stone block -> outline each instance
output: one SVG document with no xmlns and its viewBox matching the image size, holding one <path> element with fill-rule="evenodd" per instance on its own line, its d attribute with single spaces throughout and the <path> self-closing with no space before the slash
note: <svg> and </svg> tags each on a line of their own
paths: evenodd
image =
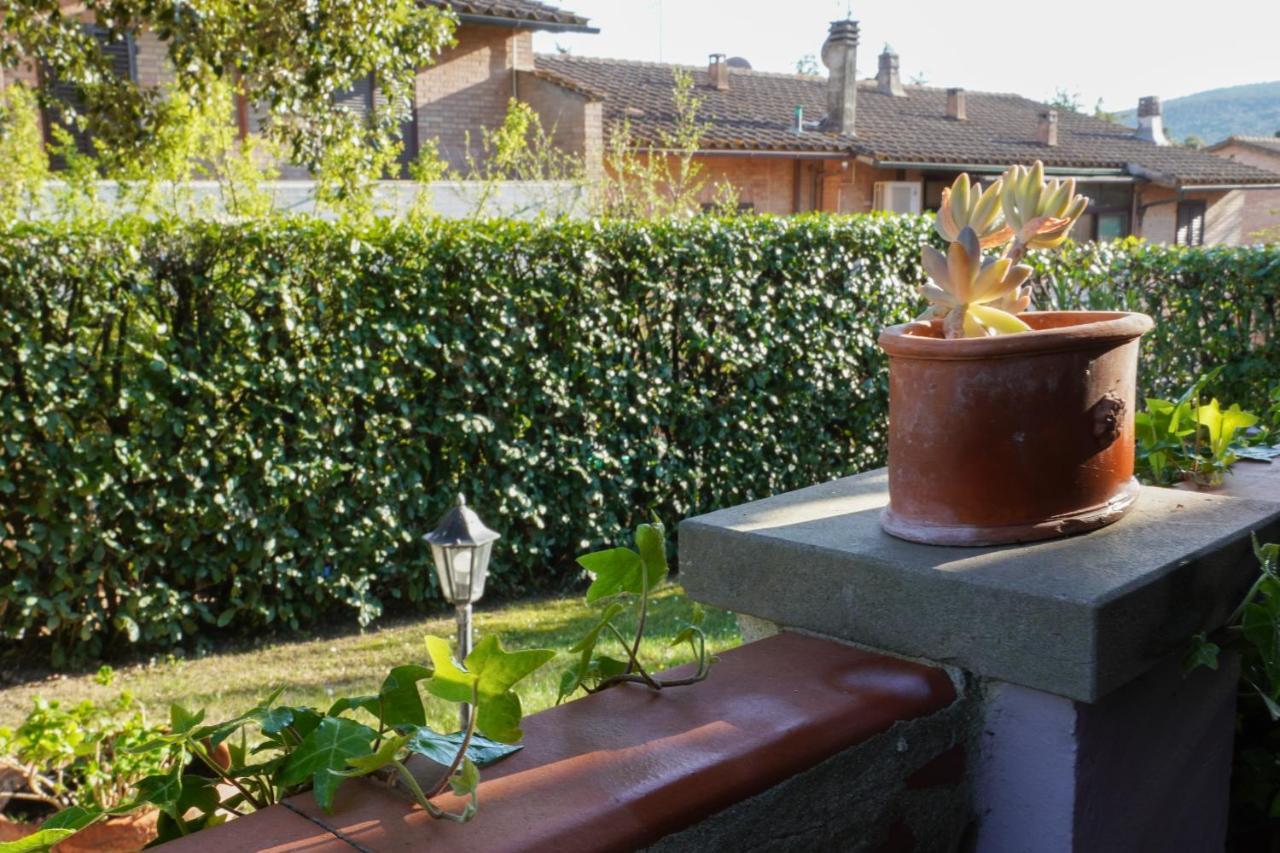
<svg viewBox="0 0 1280 853">
<path fill-rule="evenodd" d="M 1115 525 L 1077 537 L 998 548 L 953 548 L 915 544 L 892 538 L 879 528 L 879 514 L 888 501 L 886 472 L 881 469 L 688 519 L 680 525 L 680 579 L 694 599 L 762 619 L 852 641 L 878 649 L 957 666 L 977 674 L 1092 703 L 1182 649 L 1193 634 L 1221 626 L 1257 572 L 1248 537 L 1280 538 L 1280 503 L 1145 487 L 1133 511 Z"/>
</svg>

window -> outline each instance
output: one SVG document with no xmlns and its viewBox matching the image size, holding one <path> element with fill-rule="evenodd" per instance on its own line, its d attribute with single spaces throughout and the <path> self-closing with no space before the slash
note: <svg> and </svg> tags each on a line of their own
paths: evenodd
<svg viewBox="0 0 1280 853">
<path fill-rule="evenodd" d="M 1194 246 L 1203 245 L 1204 239 L 1204 223 L 1207 204 L 1203 201 L 1180 201 L 1177 205 L 1177 216 L 1175 238 L 1175 243 L 1179 245 Z"/>
<path fill-rule="evenodd" d="M 1130 217 L 1133 194 L 1132 184 L 1124 183 L 1090 183 L 1079 185 L 1077 191 L 1089 199 L 1089 207 L 1072 228 L 1071 237 L 1076 240 L 1112 241 L 1127 236 L 1131 233 Z"/>
<path fill-rule="evenodd" d="M 112 72 L 122 79 L 136 82 L 136 51 L 133 37 L 126 35 L 122 40 L 108 41 L 107 30 L 93 25 L 86 25 L 84 29 L 95 38 L 105 55 L 109 58 Z M 80 128 L 77 122 L 66 122 L 59 110 L 45 111 L 44 120 L 46 143 L 54 142 L 51 130 L 54 126 L 62 127 L 70 132 L 80 153 L 94 154 L 90 135 Z M 66 104 L 78 114 L 83 112 L 84 106 L 82 93 L 75 84 L 58 81 L 46 68 L 45 73 L 52 82 L 51 90 L 54 97 Z M 65 164 L 60 157 L 53 157 L 52 162 L 53 168 L 63 168 Z"/>
<path fill-rule="evenodd" d="M 381 89 L 375 86 L 373 77 L 371 75 L 358 81 L 352 88 L 334 94 L 335 104 L 361 117 L 366 123 L 371 121 L 375 110 L 385 108 L 388 103 Z M 402 149 L 398 158 L 402 176 L 407 176 L 408 165 L 417 157 L 416 111 L 411 106 L 410 117 L 401 124 L 400 133 Z"/>
</svg>

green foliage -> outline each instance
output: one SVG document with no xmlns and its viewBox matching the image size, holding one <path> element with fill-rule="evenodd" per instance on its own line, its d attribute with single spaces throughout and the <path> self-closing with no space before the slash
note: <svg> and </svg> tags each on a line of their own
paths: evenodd
<svg viewBox="0 0 1280 853">
<path fill-rule="evenodd" d="M 1183 247 L 1153 244 L 1130 238 L 1112 243 L 1066 243 L 1058 257 L 1031 254 L 1026 261 L 1036 268 L 1036 305 L 1042 309 L 1130 310 L 1144 312 L 1156 319 L 1156 330 L 1142 337 L 1139 388 L 1145 396 L 1171 399 L 1215 366 L 1224 365 L 1211 388 L 1218 399 L 1231 400 L 1250 412 L 1267 409 L 1267 396 L 1280 372 L 1280 249 L 1274 246 L 1223 246 Z"/>
<path fill-rule="evenodd" d="M 384 152 L 394 147 L 400 123 L 408 117 L 415 74 L 451 42 L 455 17 L 448 9 L 411 0 L 353 0 L 341 3 L 268 3 L 213 0 L 195 9 L 181 0 L 87 0 L 72 12 L 57 0 L 12 0 L 0 12 L 0 69 L 34 60 L 43 67 L 41 96 L 47 106 L 88 132 L 110 171 L 118 154 L 132 162 L 144 157 L 159 137 L 181 130 L 182 114 L 172 109 L 173 100 L 201 110 L 216 102 L 218 87 L 230 87 L 266 111 L 265 131 L 270 138 L 288 147 L 295 162 L 317 167 L 341 158 L 353 180 L 378 178 Z M 172 96 L 115 75 L 96 37 L 80 25 L 86 13 L 105 29 L 105 40 L 113 43 L 146 31 L 160 40 L 173 73 Z M 336 96 L 369 77 L 377 80 L 381 95 L 376 113 L 368 123 L 335 105 Z M 75 109 L 51 96 L 55 82 L 75 85 L 82 96 Z M 357 150 L 355 140 L 368 143 Z"/>
<path fill-rule="evenodd" d="M 114 808 L 124 802 L 133 784 L 153 773 L 171 757 L 162 749 L 140 755 L 132 750 L 160 735 L 161 727 L 148 722 L 143 707 L 128 693 L 122 693 L 109 703 L 100 705 L 87 700 L 71 706 L 56 700 L 37 699 L 28 717 L 15 728 L 0 727 L 0 766 L 8 777 L 21 783 L 7 803 L 10 818 L 33 807 L 61 809 L 76 807 L 101 810 Z"/>
<path fill-rule="evenodd" d="M 169 648 L 221 633 L 255 634 L 353 618 L 367 624 L 385 612 L 439 600 L 424 536 L 458 490 L 472 496 L 507 544 L 494 558 L 490 589 L 499 596 L 559 587 L 581 576 L 572 558 L 647 520 L 640 507 L 677 519 L 883 464 L 888 379 L 877 332 L 920 311 L 918 249 L 930 224 L 922 218 L 808 216 L 616 222 L 381 222 L 368 226 L 280 220 L 245 224 L 116 222 L 99 226 L 21 225 L 0 234 L 0 595 L 0 636 L 34 655 L 98 657 L 141 646 Z M 1140 387 L 1151 397 L 1173 397 L 1210 366 L 1225 363 L 1212 392 L 1249 410 L 1264 411 L 1280 365 L 1280 249 L 1151 247 L 1137 242 L 1065 249 L 1063 259 L 1027 255 L 1040 268 L 1038 305 L 1146 310 L 1160 321 L 1143 340 Z"/>
<path fill-rule="evenodd" d="M 593 579 L 586 596 L 588 603 L 606 602 L 600 619 L 570 651 L 577 657 L 573 665 L 561 677 L 558 701 L 562 701 L 579 689 L 592 693 L 623 682 L 641 683 L 658 690 L 672 686 L 691 684 L 705 679 L 714 659 L 708 655 L 705 635 L 701 627 L 704 615 L 700 607 L 695 604 L 690 621 L 673 639 L 672 645 L 689 644 L 697 662 L 694 675 L 679 679 L 663 680 L 649 674 L 638 656 L 644 633 L 651 596 L 667 578 L 669 572 L 663 526 L 657 522 L 639 524 L 635 531 L 635 550 L 623 546 L 579 556 L 578 562 Z M 626 638 L 617 620 L 627 612 L 629 603 L 634 611 L 634 637 Z M 602 639 L 615 641 L 626 660 L 597 653 Z"/>
<path fill-rule="evenodd" d="M 1221 640 L 1211 640 L 1201 633 L 1194 638 L 1183 665 L 1187 672 L 1201 666 L 1217 669 L 1223 646 L 1240 655 L 1242 689 L 1239 700 L 1233 766 L 1229 849 L 1262 849 L 1280 833 L 1280 711 L 1280 543 L 1260 544 L 1255 534 L 1253 547 L 1261 572 L 1223 628 Z"/>
<path fill-rule="evenodd" d="M 242 815 L 308 789 L 327 812 L 339 787 L 347 778 L 378 774 L 390 784 L 401 783 L 433 817 L 465 821 L 475 815 L 479 768 L 519 750 L 521 706 L 513 687 L 556 654 L 548 649 L 504 653 L 494 637 L 486 637 L 460 666 L 451 656 L 447 641 L 428 636 L 427 647 L 435 669 L 408 664 L 391 669 L 377 697 L 341 697 L 326 711 L 277 704 L 279 689 L 246 712 L 224 722 L 205 724 L 205 713 L 171 705 L 169 728 L 133 731 L 127 744 L 117 736 L 115 752 L 136 762 L 117 775 L 115 796 L 109 801 L 84 795 L 45 822 L 35 836 L 0 846 L 0 853 L 47 850 L 74 831 L 103 817 L 150 806 L 160 810 L 159 841 L 164 841 L 221 823 L 226 812 Z M 18 759 L 42 766 L 52 766 L 59 756 L 29 746 L 33 739 L 57 746 L 75 739 L 68 725 L 51 726 L 44 715 L 18 730 Z M 426 727 L 419 683 L 432 695 L 454 702 L 469 702 L 474 708 L 465 731 L 445 736 Z M 447 770 L 435 789 L 423 791 L 403 762 L 414 753 L 444 765 Z M 470 798 L 462 813 L 446 813 L 430 801 L 447 787 Z M 83 707 L 84 722 L 101 726 L 99 709 Z M 475 733 L 476 728 L 501 736 L 501 744 Z M 76 754 L 84 750 L 78 741 L 65 748 Z M 258 729 L 254 741 L 249 740 L 249 729 Z"/>
<path fill-rule="evenodd" d="M 510 545 L 495 557 L 490 587 L 500 595 L 554 587 L 576 578 L 572 555 L 639 522 L 638 505 L 675 518 L 865 469 L 883 461 L 887 383 L 875 333 L 917 309 L 911 289 L 882 286 L 893 273 L 918 280 L 914 257 L 924 226 L 913 219 L 809 217 L 638 223 L 435 223 L 358 229 L 312 222 L 177 226 L 123 222 L 85 231 L 55 225 L 21 226 L 4 235 L 0 258 L 0 547 L 0 631 L 7 642 L 92 658 L 134 646 L 174 646 L 214 633 L 301 629 L 343 615 L 368 623 L 385 610 L 437 600 L 429 549 L 421 540 L 458 490 L 470 494 Z"/>
<path fill-rule="evenodd" d="M 1190 479 L 1203 485 L 1220 485 L 1224 475 L 1237 460 L 1236 452 L 1243 441 L 1241 433 L 1259 422 L 1258 416 L 1241 410 L 1239 404 L 1232 404 L 1225 412 L 1215 397 L 1205 404 L 1201 403 L 1203 390 L 1224 370 L 1220 366 L 1202 376 L 1175 401 L 1147 397 L 1145 411 L 1135 413 L 1137 458 L 1143 478 L 1156 485 L 1170 485 L 1184 479 Z"/>
<path fill-rule="evenodd" d="M 15 83 L 0 91 L 0 222 L 11 222 L 20 214 L 26 214 L 39 207 L 40 193 L 48 176 L 49 166 L 41 130 L 38 106 L 34 94 L 20 83 Z"/>
</svg>

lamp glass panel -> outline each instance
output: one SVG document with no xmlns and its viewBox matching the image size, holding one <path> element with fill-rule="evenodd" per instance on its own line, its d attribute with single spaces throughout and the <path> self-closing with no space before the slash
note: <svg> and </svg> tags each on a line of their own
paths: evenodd
<svg viewBox="0 0 1280 853">
<path fill-rule="evenodd" d="M 492 540 L 479 546 L 475 549 L 474 578 L 471 601 L 476 602 L 484 595 L 487 572 L 493 544 Z"/>
</svg>

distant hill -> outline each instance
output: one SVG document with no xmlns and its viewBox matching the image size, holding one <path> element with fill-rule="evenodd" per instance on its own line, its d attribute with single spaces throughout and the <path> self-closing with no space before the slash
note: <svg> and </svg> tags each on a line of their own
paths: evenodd
<svg viewBox="0 0 1280 853">
<path fill-rule="evenodd" d="M 1258 135 L 1271 136 L 1280 130 L 1280 81 L 1214 89 L 1163 102 L 1164 124 L 1172 140 L 1181 141 L 1191 135 L 1197 136 L 1207 144 L 1211 144 L 1231 135 Z M 1129 126 L 1136 126 L 1136 109 L 1115 114 L 1118 121 Z"/>
</svg>

